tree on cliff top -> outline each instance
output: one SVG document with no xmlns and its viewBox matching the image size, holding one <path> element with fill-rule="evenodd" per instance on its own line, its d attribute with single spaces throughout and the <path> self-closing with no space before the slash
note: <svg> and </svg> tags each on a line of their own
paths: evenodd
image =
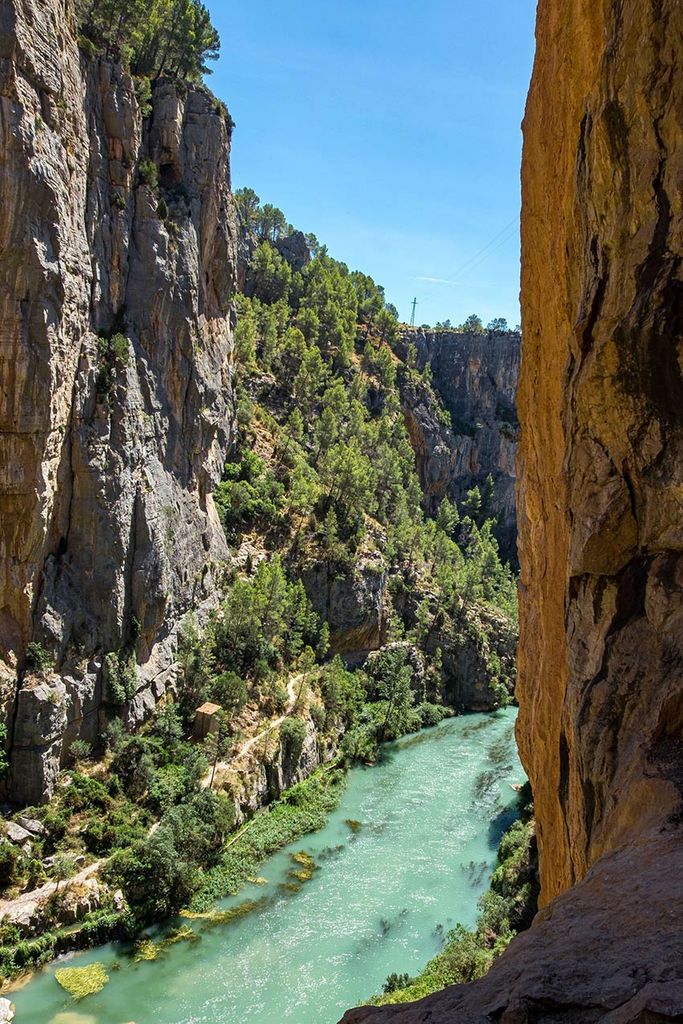
<svg viewBox="0 0 683 1024">
<path fill-rule="evenodd" d="M 82 34 L 109 57 L 119 60 L 136 75 L 154 78 L 166 74 L 191 81 L 200 81 L 203 74 L 211 73 L 206 61 L 218 58 L 220 43 L 218 33 L 212 24 L 208 8 L 197 0 L 88 0 L 82 0 L 78 8 L 79 27 Z"/>
</svg>

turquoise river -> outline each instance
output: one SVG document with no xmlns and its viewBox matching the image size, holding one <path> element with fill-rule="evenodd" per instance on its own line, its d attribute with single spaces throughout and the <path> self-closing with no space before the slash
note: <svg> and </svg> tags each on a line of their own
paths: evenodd
<svg viewBox="0 0 683 1024">
<path fill-rule="evenodd" d="M 377 767 L 352 769 L 339 807 L 322 830 L 273 855 L 260 869 L 267 882 L 248 886 L 234 899 L 223 901 L 222 908 L 255 899 L 263 901 L 255 911 L 221 926 L 203 920 L 190 922 L 200 940 L 172 945 L 156 961 L 135 963 L 124 947 L 108 946 L 64 959 L 42 971 L 11 996 L 17 1008 L 17 1024 L 335 1024 L 345 1009 L 377 993 L 390 971 L 417 973 L 442 946 L 446 932 L 458 922 L 471 926 L 476 918 L 478 897 L 488 885 L 500 836 L 514 818 L 515 784 L 524 780 L 513 737 L 515 710 L 508 709 L 487 715 L 466 715 L 387 746 Z M 76 1002 L 54 981 L 55 968 L 96 962 L 104 964 L 110 980 L 101 992 Z M 296 864 L 291 855 L 300 850 L 312 856 L 318 867 L 297 893 L 283 888 Z"/>
</svg>

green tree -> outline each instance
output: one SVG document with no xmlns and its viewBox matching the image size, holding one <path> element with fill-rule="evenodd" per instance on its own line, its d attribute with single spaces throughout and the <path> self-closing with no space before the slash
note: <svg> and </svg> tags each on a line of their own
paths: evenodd
<svg viewBox="0 0 683 1024">
<path fill-rule="evenodd" d="M 256 220 L 256 228 L 258 236 L 262 241 L 275 242 L 284 235 L 288 233 L 289 226 L 283 213 L 280 209 L 270 204 L 264 204 L 258 212 Z"/>
<path fill-rule="evenodd" d="M 211 73 L 207 62 L 217 59 L 220 46 L 219 36 L 211 21 L 207 7 L 198 0 L 148 0 L 147 4 L 139 0 L 82 0 L 78 5 L 80 31 L 107 55 L 119 59 L 130 68 L 134 75 L 156 78 L 164 74 L 192 81 L 200 81 L 203 74 Z"/>
<path fill-rule="evenodd" d="M 449 501 L 446 496 L 442 501 L 437 512 L 436 521 L 437 527 L 447 535 L 452 536 L 459 521 L 459 516 L 457 506 Z"/>
<path fill-rule="evenodd" d="M 254 230 L 256 223 L 261 200 L 254 190 L 248 187 L 244 187 L 232 193 L 233 195 L 239 216 L 243 224 L 247 230 Z"/>
<path fill-rule="evenodd" d="M 509 332 L 508 321 L 504 318 L 493 318 L 487 325 L 486 330 L 490 332 L 505 333 Z"/>
<path fill-rule="evenodd" d="M 265 303 L 272 304 L 288 297 L 292 275 L 290 266 L 274 248 L 265 240 L 257 248 L 250 266 L 249 277 L 249 285 L 253 295 Z"/>
<path fill-rule="evenodd" d="M 216 713 L 214 717 L 216 728 L 209 732 L 204 741 L 203 748 L 207 760 L 211 766 L 211 773 L 209 786 L 212 790 L 218 762 L 227 756 L 232 746 L 232 735 L 229 717 L 225 711 L 221 710 Z"/>
<path fill-rule="evenodd" d="M 299 717 L 295 715 L 285 718 L 280 728 L 280 738 L 282 746 L 284 759 L 293 764 L 297 763 L 301 754 L 306 736 L 306 727 L 304 721 Z"/>
<path fill-rule="evenodd" d="M 236 672 L 228 671 L 219 674 L 212 679 L 209 692 L 210 699 L 220 704 L 226 712 L 237 713 L 246 704 L 248 695 L 247 684 Z"/>
<path fill-rule="evenodd" d="M 183 737 L 183 729 L 181 716 L 179 708 L 176 703 L 169 701 L 161 706 L 157 711 L 154 723 L 154 731 L 160 738 L 166 748 L 171 748 L 177 744 Z"/>
<path fill-rule="evenodd" d="M 470 314 L 464 322 L 462 326 L 462 330 L 468 333 L 480 334 L 484 333 L 483 323 L 480 317 L 475 314 Z"/>
<path fill-rule="evenodd" d="M 468 490 L 467 495 L 461 505 L 463 514 L 471 518 L 475 523 L 480 520 L 482 508 L 482 502 L 481 493 L 479 487 L 475 485 L 472 489 Z"/>
</svg>

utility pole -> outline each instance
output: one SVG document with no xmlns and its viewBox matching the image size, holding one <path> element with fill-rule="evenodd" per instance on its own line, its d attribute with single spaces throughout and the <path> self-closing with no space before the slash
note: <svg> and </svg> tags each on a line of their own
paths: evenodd
<svg viewBox="0 0 683 1024">
<path fill-rule="evenodd" d="M 418 304 L 415 296 L 412 303 L 412 309 L 410 323 L 410 327 L 415 326 L 415 312 Z"/>
</svg>

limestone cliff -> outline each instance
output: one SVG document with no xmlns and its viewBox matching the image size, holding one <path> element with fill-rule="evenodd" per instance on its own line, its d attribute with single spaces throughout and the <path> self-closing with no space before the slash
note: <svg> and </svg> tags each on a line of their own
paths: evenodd
<svg viewBox="0 0 683 1024">
<path fill-rule="evenodd" d="M 682 208 L 683 10 L 678 0 L 539 1 L 537 32 L 538 49 L 526 116 L 523 179 L 523 355 L 518 404 L 522 430 L 520 462 L 521 641 L 519 659 L 519 742 L 534 791 L 541 863 L 542 909 L 530 930 L 515 940 L 487 977 L 471 986 L 458 986 L 408 1007 L 353 1011 L 345 1021 L 408 1024 L 495 1020 L 503 1022 L 646 1022 L 680 1020 L 683 1012 L 683 919 L 681 809 L 683 774 L 683 350 Z"/>
<path fill-rule="evenodd" d="M 444 496 L 459 502 L 474 485 L 481 487 L 490 474 L 494 482 L 493 506 L 499 521 L 497 533 L 503 557 L 516 563 L 515 465 L 519 431 L 515 406 L 520 360 L 520 335 L 515 333 L 468 334 L 454 331 L 407 330 L 400 340 L 400 350 L 405 357 L 409 343 L 415 345 L 417 369 L 430 368 L 433 387 L 450 417 L 450 423 L 442 421 L 430 398 L 430 389 L 406 377 L 401 387 L 404 413 L 429 511 L 433 513 Z"/>
<path fill-rule="evenodd" d="M 0 403 L 0 643 L 12 754 L 11 797 L 28 803 L 44 798 L 51 790 L 66 745 L 78 735 L 93 740 L 104 700 L 102 666 L 108 653 L 128 666 L 126 718 L 138 722 L 163 691 L 172 668 L 177 625 L 186 611 L 209 597 L 212 561 L 225 557 L 225 542 L 211 499 L 232 434 L 231 308 L 236 262 L 229 161 L 231 121 L 207 91 L 157 81 L 148 112 L 140 109 L 130 76 L 106 60 L 86 61 L 79 52 L 67 0 L 4 0 L 0 5 Z M 36 652 L 43 671 L 35 674 Z"/>
</svg>

